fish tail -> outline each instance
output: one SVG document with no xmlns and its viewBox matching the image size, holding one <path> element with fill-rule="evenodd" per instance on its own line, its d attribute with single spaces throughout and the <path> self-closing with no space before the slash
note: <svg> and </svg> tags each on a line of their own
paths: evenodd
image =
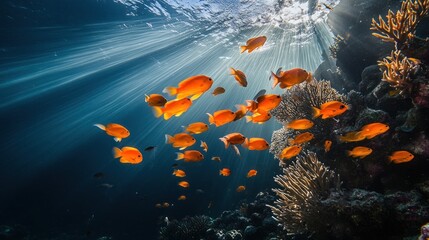
<svg viewBox="0 0 429 240">
<path fill-rule="evenodd" d="M 165 144 L 169 144 L 173 143 L 173 137 L 167 134 L 165 134 Z"/>
<path fill-rule="evenodd" d="M 226 138 L 223 137 L 218 139 L 220 140 L 224 143 L 225 147 L 225 149 L 229 147 L 229 143 Z"/>
<path fill-rule="evenodd" d="M 179 160 L 184 159 L 184 153 L 178 152 L 177 153 L 176 152 L 177 156 L 176 160 Z"/>
<path fill-rule="evenodd" d="M 209 123 L 211 124 L 215 124 L 214 118 L 213 115 L 212 115 L 209 113 L 206 114 L 209 116 Z"/>
<path fill-rule="evenodd" d="M 271 72 L 271 75 L 273 79 L 273 83 L 272 88 L 273 90 L 279 82 L 279 77 L 273 72 Z"/>
<path fill-rule="evenodd" d="M 177 169 L 175 169 L 172 174 L 173 175 L 175 175 L 177 171 Z"/>
<path fill-rule="evenodd" d="M 242 145 L 244 148 L 248 148 L 248 144 L 249 144 L 248 138 L 246 138 Z"/>
<path fill-rule="evenodd" d="M 153 112 L 155 116 L 155 117 L 160 118 L 158 117 L 162 116 L 163 112 L 163 109 L 161 107 L 155 106 L 153 108 Z"/>
<path fill-rule="evenodd" d="M 247 123 L 251 121 L 252 121 L 253 117 L 252 119 L 252 116 L 245 116 L 246 120 Z"/>
<path fill-rule="evenodd" d="M 171 96 L 176 95 L 177 93 L 177 89 L 179 88 L 171 87 L 167 87 L 163 89 L 163 93 L 167 93 Z"/>
<path fill-rule="evenodd" d="M 115 147 L 113 147 L 113 152 L 114 158 L 118 158 L 122 156 L 122 152 L 119 148 Z"/>
<path fill-rule="evenodd" d="M 149 97 L 146 93 L 145 95 L 145 102 L 148 102 L 149 98 Z"/>
<path fill-rule="evenodd" d="M 200 147 L 204 147 L 202 139 L 201 142 Z"/>
<path fill-rule="evenodd" d="M 219 175 L 222 175 L 222 170 L 219 170 Z"/>
<path fill-rule="evenodd" d="M 164 120 L 166 120 L 170 119 L 173 115 L 169 113 L 165 113 L 164 116 Z"/>
<path fill-rule="evenodd" d="M 311 73 L 309 72 L 307 77 L 306 82 L 309 83 L 312 81 L 313 77 Z"/>
<path fill-rule="evenodd" d="M 247 46 L 240 46 L 240 53 L 242 53 L 246 51 L 247 50 Z"/>
<path fill-rule="evenodd" d="M 315 107 L 312 107 L 313 111 L 313 118 L 316 118 L 320 116 L 321 114 L 320 110 L 321 112 L 321 110 Z"/>
<path fill-rule="evenodd" d="M 353 155 L 352 151 L 348 151 L 350 150 L 346 151 L 346 152 L 348 156 L 352 156 Z"/>
<path fill-rule="evenodd" d="M 94 124 L 94 126 L 99 128 L 100 129 L 104 131 L 106 131 L 106 129 L 104 125 L 100 124 Z"/>
<path fill-rule="evenodd" d="M 121 142 L 122 138 L 115 137 L 114 140 L 116 142 Z"/>
</svg>

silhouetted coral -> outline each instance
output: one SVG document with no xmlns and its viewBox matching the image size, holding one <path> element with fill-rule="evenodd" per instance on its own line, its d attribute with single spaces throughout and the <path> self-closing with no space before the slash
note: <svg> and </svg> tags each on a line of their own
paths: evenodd
<svg viewBox="0 0 429 240">
<path fill-rule="evenodd" d="M 308 233 L 312 231 L 312 227 L 307 225 L 316 218 L 320 209 L 320 201 L 330 195 L 331 189 L 340 190 L 340 182 L 339 177 L 336 173 L 323 165 L 317 158 L 315 153 L 308 152 L 304 156 L 298 157 L 297 161 L 288 166 L 283 168 L 283 174 L 275 177 L 275 181 L 283 188 L 273 189 L 279 198 L 274 202 L 274 206 L 270 206 L 275 218 L 289 234 L 297 234 Z"/>
<path fill-rule="evenodd" d="M 186 217 L 180 221 L 174 220 L 168 223 L 166 227 L 161 227 L 160 232 L 160 239 L 163 240 L 195 240 L 206 239 L 207 231 L 210 227 L 212 223 L 212 219 L 207 216 L 202 215 L 200 216 Z"/>
<path fill-rule="evenodd" d="M 293 138 L 294 134 L 293 130 L 287 129 L 283 127 L 273 132 L 271 140 L 270 148 L 269 152 L 273 154 L 275 158 L 279 158 L 279 156 L 283 149 L 287 146 L 288 142 L 288 139 Z"/>
<path fill-rule="evenodd" d="M 372 18 L 371 30 L 377 31 L 379 32 L 372 35 L 386 42 L 391 42 L 395 43 L 396 49 L 400 49 L 404 46 L 409 44 L 410 40 L 414 39 L 414 35 L 417 25 L 423 17 L 427 15 L 429 11 L 429 0 L 407 0 L 403 1 L 400 9 L 395 13 L 390 10 L 388 12 L 386 21 L 379 15 L 379 22 Z"/>
</svg>

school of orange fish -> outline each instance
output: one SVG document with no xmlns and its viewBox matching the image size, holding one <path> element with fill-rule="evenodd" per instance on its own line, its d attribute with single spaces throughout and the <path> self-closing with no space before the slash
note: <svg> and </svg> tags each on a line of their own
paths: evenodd
<svg viewBox="0 0 429 240">
<path fill-rule="evenodd" d="M 180 82 L 177 87 L 168 86 L 162 91 L 171 96 L 175 96 L 175 99 L 168 101 L 162 94 L 155 94 L 145 95 L 145 102 L 153 108 L 154 114 L 157 118 L 163 116 L 166 121 L 174 116 L 179 117 L 189 109 L 195 101 L 211 88 L 214 82 L 212 78 L 204 75 L 195 75 Z M 213 113 L 207 113 L 209 124 L 219 127 L 245 117 L 246 121 L 258 124 L 263 124 L 271 118 L 270 111 L 278 106 L 282 100 L 280 95 L 270 94 L 264 94 L 253 100 L 247 100 L 245 105 L 241 104 L 236 105 L 237 111 L 226 109 L 219 110 Z M 176 160 L 182 160 L 186 162 L 198 162 L 204 160 L 204 154 L 197 150 L 184 150 L 193 145 L 198 141 L 192 136 L 208 131 L 209 125 L 203 122 L 196 122 L 184 127 L 184 132 L 178 133 L 173 136 L 166 134 L 166 143 L 185 151 L 178 153 Z M 297 84 L 312 81 L 312 74 L 303 69 L 297 67 L 289 70 L 272 73 L 273 82 L 272 89 L 278 85 L 282 89 L 289 89 Z M 219 139 L 224 143 L 226 149 L 230 146 L 235 150 L 236 154 L 240 155 L 237 144 L 252 151 L 261 151 L 269 148 L 269 144 L 265 139 L 256 137 L 252 138 L 245 137 L 241 133 L 233 132 Z M 373 138 L 388 131 L 390 126 L 381 123 L 372 123 L 364 126 L 358 131 L 351 132 L 339 137 L 341 142 L 355 142 Z M 325 119 L 333 118 L 342 114 L 348 110 L 348 105 L 338 101 L 330 101 L 318 106 L 313 106 L 313 117 Z M 315 136 L 310 132 L 306 131 L 297 135 L 294 139 L 288 139 L 289 146 L 285 147 L 280 154 L 279 159 L 291 159 L 300 153 L 304 144 L 311 141 Z M 113 152 L 114 158 L 118 158 L 122 164 L 140 164 L 143 160 L 143 154 L 135 147 L 126 146 L 121 149 L 114 147 Z M 101 124 L 94 125 L 104 131 L 117 142 L 130 136 L 130 132 L 121 124 L 111 123 L 105 126 Z M 250 53 L 264 45 L 267 38 L 263 36 L 248 39 L 245 46 L 240 46 L 241 53 L 246 52 Z M 311 129 L 315 123 L 308 119 L 295 119 L 283 127 L 298 131 Z M 411 161 L 415 157 L 409 151 L 395 151 L 388 157 L 389 161 L 397 164 Z M 364 146 L 358 146 L 347 152 L 348 156 L 356 158 L 363 158 L 372 153 L 372 149 Z M 230 73 L 241 87 L 246 87 L 248 83 L 244 72 L 230 67 Z M 180 178 L 186 177 L 185 171 L 176 168 L 173 172 L 174 176 Z M 220 176 L 228 177 L 231 173 L 231 169 L 223 168 L 219 172 Z M 324 147 L 325 153 L 331 150 L 332 140 L 325 140 Z M 211 94 L 216 96 L 225 92 L 225 88 L 217 87 Z M 252 169 L 247 172 L 247 178 L 257 176 L 257 170 Z M 189 189 L 190 184 L 186 181 L 179 181 L 178 186 Z M 166 208 L 172 205 L 167 202 L 155 204 L 159 208 Z M 201 147 L 204 152 L 208 152 L 208 144 L 201 140 Z M 237 193 L 246 190 L 245 186 L 241 185 L 236 188 Z M 177 200 L 187 200 L 185 195 L 180 195 Z M 220 157 L 214 156 L 213 161 L 221 162 Z M 249 111 L 252 115 L 246 115 Z"/>
</svg>

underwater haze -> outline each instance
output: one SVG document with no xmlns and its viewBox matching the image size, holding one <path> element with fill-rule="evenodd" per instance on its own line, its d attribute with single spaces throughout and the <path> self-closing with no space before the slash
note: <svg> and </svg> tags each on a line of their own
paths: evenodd
<svg viewBox="0 0 429 240">
<path fill-rule="evenodd" d="M 0 240 L 76 239 L 113 240 L 190 239 L 370 239 L 384 237 L 388 239 L 426 239 L 429 235 L 429 93 L 429 1 L 425 0 L 289 0 L 114 0 L 62 1 L 46 0 L 17 1 L 7 0 L 1 2 L 0 41 L 0 123 L 3 135 L 0 166 Z M 187 126 L 198 121 L 207 124 L 209 129 L 193 134 Z M 230 110 L 237 116 L 235 120 L 220 114 L 219 110 Z M 186 110 L 175 104 L 186 99 L 193 104 Z M 204 155 L 204 159 L 196 159 L 192 152 Z M 206 152 L 201 145 L 202 140 L 209 146 Z M 246 138 L 242 141 L 234 140 L 240 134 Z M 245 76 L 232 72 L 231 68 L 241 71 Z M 388 15 L 389 9 L 398 15 Z M 181 178 L 178 169 L 186 173 Z M 405 14 L 406 21 L 397 17 Z"/>
</svg>

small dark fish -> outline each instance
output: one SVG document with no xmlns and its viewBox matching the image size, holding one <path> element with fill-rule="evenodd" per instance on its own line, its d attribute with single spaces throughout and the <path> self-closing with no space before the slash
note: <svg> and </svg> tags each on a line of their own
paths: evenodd
<svg viewBox="0 0 429 240">
<path fill-rule="evenodd" d="M 267 90 L 263 89 L 261 90 L 257 93 L 253 99 L 254 100 L 255 100 L 266 93 L 266 91 Z"/>
<path fill-rule="evenodd" d="M 100 184 L 101 187 L 109 188 L 109 189 L 114 187 L 114 185 L 106 183 Z"/>
<path fill-rule="evenodd" d="M 332 6 L 325 3 L 323 3 L 324 6 L 331 11 L 333 10 L 333 7 Z"/>
<path fill-rule="evenodd" d="M 173 165 L 172 163 L 172 168 L 177 168 L 178 166 L 177 162 L 176 164 L 175 162 Z"/>
<path fill-rule="evenodd" d="M 93 177 L 97 179 L 100 179 L 104 177 L 106 175 L 102 172 L 98 172 L 93 175 Z"/>
<path fill-rule="evenodd" d="M 277 72 L 276 70 L 276 75 L 279 76 L 282 70 L 282 67 L 281 67 L 279 68 L 278 68 Z M 270 75 L 269 80 L 270 81 L 272 77 L 272 75 Z"/>
<path fill-rule="evenodd" d="M 150 151 L 154 150 L 157 146 L 149 146 L 145 148 L 144 151 Z"/>
</svg>

